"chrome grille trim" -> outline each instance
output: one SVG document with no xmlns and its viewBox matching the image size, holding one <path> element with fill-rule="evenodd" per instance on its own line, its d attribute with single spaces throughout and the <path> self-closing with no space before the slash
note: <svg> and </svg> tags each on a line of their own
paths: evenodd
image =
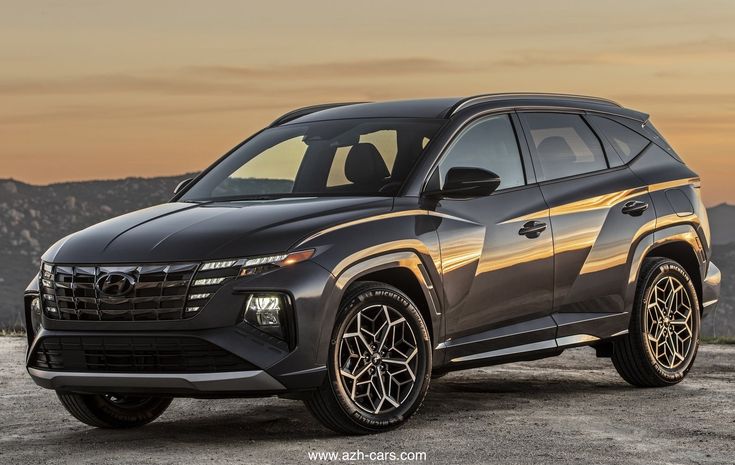
<svg viewBox="0 0 735 465">
<path fill-rule="evenodd" d="M 120 321 L 181 320 L 191 318 L 198 314 L 220 288 L 239 273 L 239 266 L 202 271 L 200 261 L 185 263 L 125 265 L 101 265 L 43 264 L 39 284 L 43 298 L 44 315 L 49 318 L 59 320 Z M 124 273 L 134 278 L 135 282 L 131 290 L 120 298 L 102 295 L 97 287 L 96 282 L 107 273 Z M 221 283 L 196 287 L 192 285 L 196 279 L 224 278 Z M 197 298 L 194 305 L 190 302 L 190 295 L 208 294 L 206 298 Z M 191 311 L 194 306 L 198 310 Z"/>
</svg>

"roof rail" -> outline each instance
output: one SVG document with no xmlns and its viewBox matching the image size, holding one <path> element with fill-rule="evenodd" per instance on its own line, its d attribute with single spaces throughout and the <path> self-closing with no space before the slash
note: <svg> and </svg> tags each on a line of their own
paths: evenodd
<svg viewBox="0 0 735 465">
<path fill-rule="evenodd" d="M 596 97 L 570 94 L 550 93 L 526 93 L 521 92 L 517 93 L 507 93 L 485 94 L 465 98 L 456 104 L 448 111 L 448 117 L 463 109 L 476 104 L 515 98 L 556 99 L 565 99 L 583 101 L 600 104 L 616 106 L 622 109 L 622 105 L 614 101 L 608 99 Z"/>
<path fill-rule="evenodd" d="M 288 112 L 281 116 L 271 123 L 269 127 L 273 127 L 281 125 L 298 118 L 319 111 L 343 106 L 359 104 L 368 102 L 343 102 L 341 103 L 332 103 L 315 105 L 299 108 Z"/>
</svg>

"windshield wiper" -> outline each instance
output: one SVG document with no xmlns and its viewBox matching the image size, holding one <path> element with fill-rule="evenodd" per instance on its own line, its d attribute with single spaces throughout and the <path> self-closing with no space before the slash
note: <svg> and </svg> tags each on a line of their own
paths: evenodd
<svg viewBox="0 0 735 465">
<path fill-rule="evenodd" d="M 223 202 L 236 201 L 269 200 L 274 200 L 292 196 L 288 194 L 260 194 L 258 195 L 234 196 L 216 197 L 203 200 L 209 202 Z"/>
</svg>

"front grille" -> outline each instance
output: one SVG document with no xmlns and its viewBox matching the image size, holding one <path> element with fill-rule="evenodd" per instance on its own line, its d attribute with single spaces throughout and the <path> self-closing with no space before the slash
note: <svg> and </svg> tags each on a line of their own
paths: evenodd
<svg viewBox="0 0 735 465">
<path fill-rule="evenodd" d="M 177 263 L 171 264 L 121 265 L 61 265 L 43 264 L 40 285 L 42 291 L 44 312 L 48 318 L 66 320 L 123 321 L 179 320 L 194 317 L 225 282 L 237 276 L 239 268 L 235 266 L 211 270 L 201 270 L 200 263 Z M 113 297 L 100 289 L 99 281 L 110 275 L 129 278 L 129 282 Z"/>
<path fill-rule="evenodd" d="M 254 365 L 223 349 L 204 340 L 190 337 L 116 336 L 49 336 L 39 341 L 31 359 L 30 366 L 38 369 L 65 371 L 134 373 L 183 373 L 245 371 L 257 369 Z"/>
</svg>

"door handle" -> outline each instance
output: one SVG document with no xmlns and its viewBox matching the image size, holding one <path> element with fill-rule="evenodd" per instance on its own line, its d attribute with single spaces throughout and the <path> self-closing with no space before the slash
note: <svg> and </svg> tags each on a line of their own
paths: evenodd
<svg viewBox="0 0 735 465">
<path fill-rule="evenodd" d="M 644 211 L 648 209 L 649 205 L 648 203 L 640 201 L 630 201 L 625 203 L 622 209 L 622 213 L 628 215 L 637 217 L 642 215 Z"/>
<path fill-rule="evenodd" d="M 542 232 L 546 230 L 547 226 L 546 223 L 537 221 L 529 221 L 523 225 L 523 227 L 519 230 L 519 234 L 527 237 L 528 238 L 535 238 L 539 237 Z"/>
</svg>

